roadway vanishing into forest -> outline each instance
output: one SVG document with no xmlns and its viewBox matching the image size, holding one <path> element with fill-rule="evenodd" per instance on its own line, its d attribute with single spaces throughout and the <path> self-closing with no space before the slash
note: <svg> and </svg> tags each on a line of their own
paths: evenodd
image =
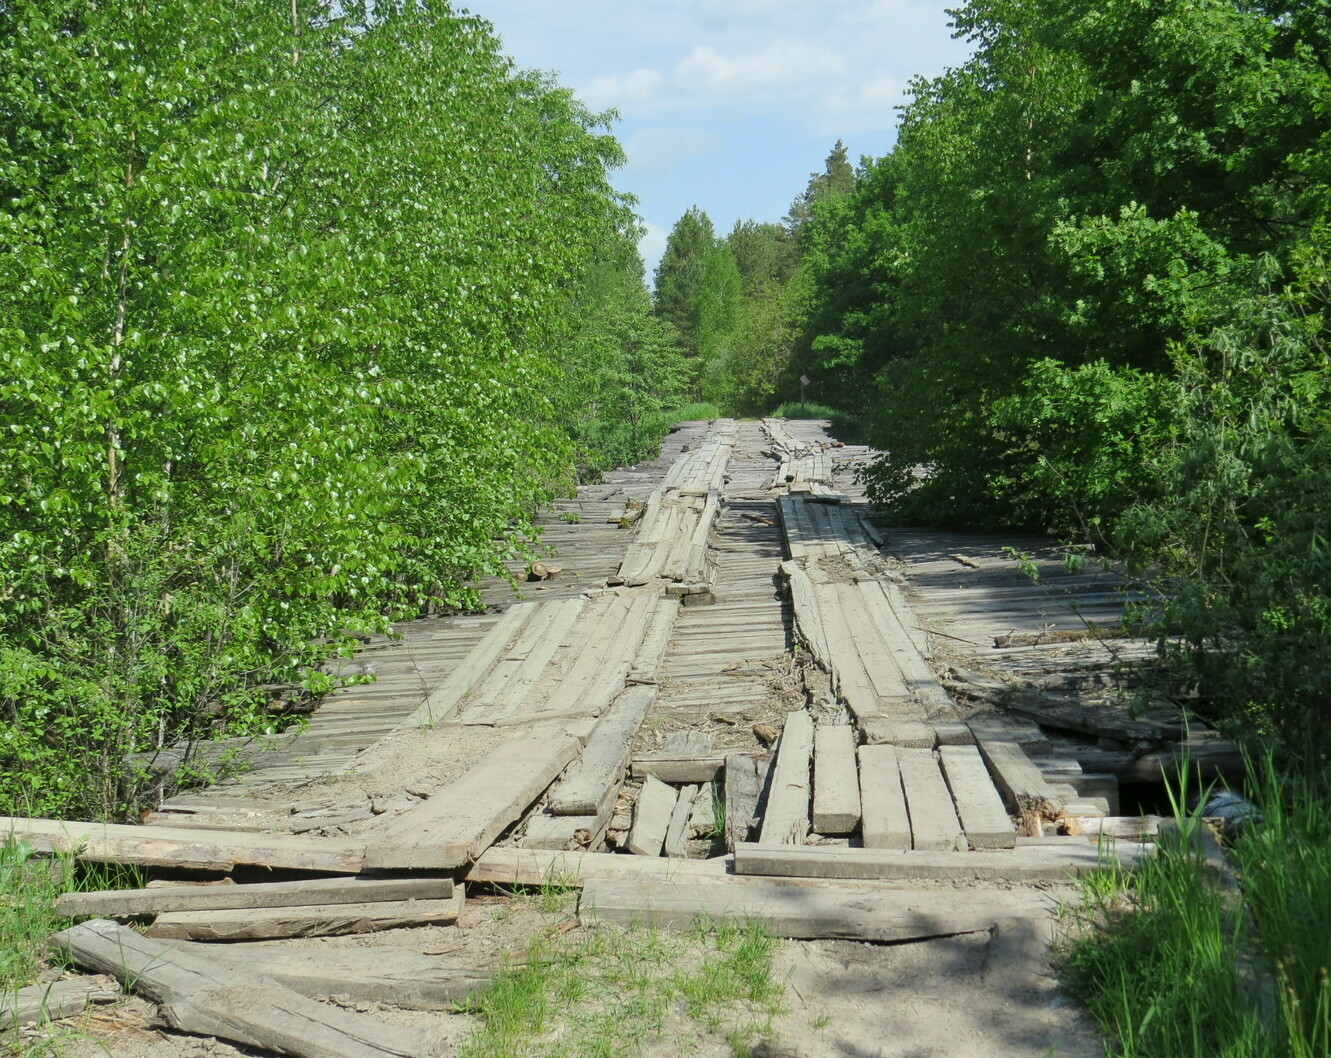
<svg viewBox="0 0 1331 1058">
<path fill-rule="evenodd" d="M 969 1038 L 1000 1022 L 1012 1030 L 971 1053 L 1021 1054 L 1092 1047 L 1093 1034 L 1077 1017 L 1055 1016 L 1045 960 L 1059 901 L 1075 899 L 1074 878 L 1102 861 L 1101 833 L 1129 865 L 1161 820 L 1140 810 L 1143 793 L 1182 752 L 1216 770 L 1234 766 L 1234 749 L 1163 703 L 1130 716 L 1122 703 L 1124 662 L 1150 660 L 1152 644 L 1123 635 L 1121 578 L 1096 566 L 1069 567 L 1048 540 L 885 529 L 876 524 L 854 473 L 873 453 L 829 438 L 822 421 L 682 422 L 663 444 L 658 460 L 613 472 L 545 515 L 546 560 L 514 568 L 523 597 L 498 577 L 482 586 L 487 612 L 409 621 L 331 670 L 376 678 L 332 693 L 301 729 L 265 751 L 247 743 L 207 747 L 244 756 L 250 769 L 221 783 L 171 796 L 137 828 L 10 819 L 34 844 L 142 867 L 174 882 L 236 881 L 68 898 L 67 912 L 108 916 L 60 935 L 76 966 L 125 978 L 179 1029 L 289 1053 L 446 1054 L 469 1022 L 450 1005 L 518 953 L 486 923 L 508 887 L 552 882 L 580 890 L 577 922 L 678 928 L 723 917 L 756 919 L 796 946 L 801 1003 L 837 1013 L 832 1034 L 782 1019 L 803 1054 L 876 1044 L 894 1018 L 924 1035 L 934 1022 Z M 837 984 L 835 944 L 870 941 L 864 979 L 896 982 L 910 958 L 948 965 L 936 1004 L 909 988 L 871 1007 Z M 114 918 L 152 915 L 145 938 L 126 933 Z M 331 994 L 352 997 L 354 1012 L 314 1001 Z M 318 1022 L 308 1041 L 290 1027 L 294 1017 Z M 1036 583 L 1010 557 L 1015 550 L 1043 574 Z M 268 992 L 262 1002 L 237 1003 L 258 981 Z M 462 937 L 439 957 L 441 928 Z M 407 1024 L 380 1008 L 423 1011 Z"/>
</svg>

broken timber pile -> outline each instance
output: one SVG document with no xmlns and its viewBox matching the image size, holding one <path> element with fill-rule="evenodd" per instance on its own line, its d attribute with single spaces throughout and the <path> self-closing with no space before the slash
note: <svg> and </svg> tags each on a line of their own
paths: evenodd
<svg viewBox="0 0 1331 1058">
<path fill-rule="evenodd" d="M 810 442 L 797 439 L 789 431 L 784 420 L 766 418 L 762 420 L 763 432 L 769 442 L 773 454 L 779 461 L 779 466 L 771 481 L 771 488 L 784 490 L 792 494 L 805 494 L 811 499 L 824 503 L 837 504 L 847 501 L 846 495 L 832 487 L 833 467 L 826 442 Z"/>
<path fill-rule="evenodd" d="M 636 536 L 612 582 L 638 587 L 662 580 L 672 582 L 671 592 L 687 598 L 698 595 L 706 602 L 711 574 L 708 552 L 709 538 L 720 506 L 720 492 L 725 480 L 725 472 L 737 431 L 733 420 L 718 420 L 702 446 L 683 455 L 671 468 L 661 485 L 650 494 L 636 526 Z"/>
</svg>

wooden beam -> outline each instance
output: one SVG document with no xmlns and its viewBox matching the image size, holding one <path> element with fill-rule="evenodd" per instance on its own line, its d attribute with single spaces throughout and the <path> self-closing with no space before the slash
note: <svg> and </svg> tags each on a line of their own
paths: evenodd
<svg viewBox="0 0 1331 1058">
<path fill-rule="evenodd" d="M 319 906 L 276 907 L 202 911 L 180 911 L 161 914 L 147 930 L 147 935 L 156 938 L 198 941 L 243 941 L 368 933 L 397 928 L 431 925 L 452 925 L 460 915 L 464 892 L 459 886 L 450 899 L 417 899 L 354 904 L 343 903 Z"/>
<path fill-rule="evenodd" d="M 915 850 L 949 850 L 966 847 L 963 830 L 954 808 L 951 796 L 932 752 L 928 750 L 898 748 L 897 755 L 911 828 L 912 846 Z"/>
<path fill-rule="evenodd" d="M 675 803 L 664 838 L 663 853 L 668 858 L 682 859 L 687 855 L 688 823 L 694 800 L 700 788 L 696 785 L 688 785 L 681 789 Z"/>
<path fill-rule="evenodd" d="M 661 752 L 633 757 L 630 774 L 635 778 L 655 777 L 664 782 L 679 784 L 684 783 L 698 784 L 716 780 L 724 767 L 726 754 L 719 752 L 700 757 L 690 756 L 678 756 Z"/>
<path fill-rule="evenodd" d="M 0 993 L 0 1030 L 44 1023 L 81 1014 L 90 1004 L 115 1002 L 124 994 L 115 979 L 108 975 L 99 974 L 55 981 Z"/>
<path fill-rule="evenodd" d="M 453 896 L 453 878 L 374 879 L 342 878 L 287 882 L 215 886 L 186 886 L 62 894 L 57 900 L 56 911 L 63 916 L 134 916 L 179 911 L 198 911 L 400 901 L 413 899 L 446 900 Z"/>
<path fill-rule="evenodd" d="M 1022 748 L 1015 742 L 982 740 L 979 744 L 981 752 L 997 787 L 1002 794 L 1008 807 L 1015 813 L 1031 811 L 1048 820 L 1057 819 L 1063 812 L 1062 800 L 1044 778 Z"/>
<path fill-rule="evenodd" d="M 761 775 L 759 765 L 752 757 L 736 753 L 726 754 L 724 778 L 725 814 L 725 840 L 727 849 L 733 849 L 738 842 L 747 840 L 755 817 L 765 774 Z"/>
<path fill-rule="evenodd" d="M 943 773 L 950 791 L 968 843 L 976 849 L 1012 848 L 1015 843 L 1016 831 L 977 748 L 973 746 L 943 746 L 939 751 Z"/>
<path fill-rule="evenodd" d="M 901 781 L 896 748 L 890 745 L 859 746 L 858 754 L 862 812 L 862 842 L 868 848 L 894 849 L 905 850 L 911 847 L 910 823 Z"/>
<path fill-rule="evenodd" d="M 82 968 L 113 975 L 159 1006 L 161 1015 L 173 1027 L 192 1034 L 226 1039 L 252 1048 L 308 1058 L 417 1058 L 445 1053 L 442 1041 L 425 1031 L 383 1022 L 310 999 L 267 977 L 239 974 L 230 962 L 181 951 L 106 920 L 92 920 L 55 935 L 52 943 Z"/>
<path fill-rule="evenodd" d="M 675 789 L 648 775 L 639 793 L 634 815 L 634 820 L 628 841 L 629 852 L 639 856 L 659 857 L 661 852 L 678 796 Z"/>
<path fill-rule="evenodd" d="M 1001 918 L 1052 914 L 1057 900 L 1039 891 L 976 891 L 960 902 L 955 892 L 876 889 L 871 894 L 843 888 L 811 888 L 734 878 L 728 879 L 648 882 L 590 878 L 583 888 L 578 917 L 585 923 L 637 924 L 670 929 L 690 929 L 698 923 L 721 919 L 759 922 L 775 936 L 796 939 L 837 938 L 868 941 L 894 942 L 987 931 Z"/>
<path fill-rule="evenodd" d="M 85 861 L 229 872 L 234 866 L 260 866 L 275 869 L 302 870 L 341 874 L 358 874 L 364 862 L 363 844 L 310 838 L 281 833 L 138 826 L 0 816 L 0 837 L 11 836 L 26 842 L 40 852 L 72 854 Z"/>
<path fill-rule="evenodd" d="M 518 819 L 580 751 L 578 739 L 563 734 L 545 733 L 508 741 L 495 748 L 459 779 L 433 794 L 429 800 L 396 818 L 393 823 L 381 830 L 362 835 L 367 844 L 365 865 L 372 868 L 452 870 L 476 858 L 505 828 Z"/>
<path fill-rule="evenodd" d="M 1107 863 L 1104 855 L 1093 845 L 1085 842 L 1074 846 L 1031 847 L 1000 851 L 916 851 L 818 846 L 766 846 L 743 842 L 734 853 L 734 870 L 737 875 L 856 880 L 895 881 L 1069 882 Z M 1130 848 L 1114 858 L 1129 865 L 1136 862 L 1137 855 Z"/>
<path fill-rule="evenodd" d="M 818 726 L 815 735 L 813 805 L 812 822 L 814 831 L 820 834 L 839 835 L 852 833 L 859 825 L 861 808 L 854 731 L 849 724 Z"/>
<path fill-rule="evenodd" d="M 552 815 L 594 815 L 600 810 L 607 789 L 618 784 L 630 759 L 632 744 L 643 719 L 657 696 L 657 686 L 631 686 L 620 693 L 597 723 L 580 757 L 553 791 L 549 799 L 548 810 Z"/>
<path fill-rule="evenodd" d="M 578 888 L 588 879 L 600 877 L 644 880 L 656 878 L 703 878 L 725 876 L 729 857 L 717 857 L 704 860 L 671 860 L 663 858 L 582 851 L 548 851 L 495 846 L 489 849 L 472 865 L 466 876 L 468 882 L 501 886 L 548 886 Z"/>
<path fill-rule="evenodd" d="M 810 714 L 801 710 L 787 714 L 772 771 L 766 806 L 760 831 L 760 841 L 766 844 L 803 844 L 808 832 L 810 808 L 810 769 L 814 735 L 814 723 Z"/>
</svg>

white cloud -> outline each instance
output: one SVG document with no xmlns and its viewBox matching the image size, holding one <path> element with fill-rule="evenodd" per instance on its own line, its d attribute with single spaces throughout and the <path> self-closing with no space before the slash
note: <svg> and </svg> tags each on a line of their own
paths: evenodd
<svg viewBox="0 0 1331 1058">
<path fill-rule="evenodd" d="M 629 165 L 638 173 L 644 175 L 660 175 L 687 158 L 714 151 L 721 146 L 721 139 L 716 133 L 705 131 L 695 126 L 652 126 L 636 132 L 627 139 L 624 145 Z"/>
<path fill-rule="evenodd" d="M 645 274 L 648 284 L 652 283 L 654 273 L 665 250 L 670 229 L 643 220 L 643 234 L 638 243 L 638 249 L 645 266 Z"/>
<path fill-rule="evenodd" d="M 822 79 L 839 77 L 843 74 L 844 60 L 833 51 L 798 41 L 778 39 L 757 50 L 725 53 L 709 45 L 700 45 L 677 63 L 672 82 L 676 89 L 704 100 L 723 101 L 728 97 L 747 96 L 762 92 L 806 91 Z"/>
<path fill-rule="evenodd" d="M 642 67 L 625 74 L 608 75 L 595 78 L 576 93 L 591 109 L 622 108 L 649 100 L 659 94 L 664 78 L 658 70 Z"/>
</svg>

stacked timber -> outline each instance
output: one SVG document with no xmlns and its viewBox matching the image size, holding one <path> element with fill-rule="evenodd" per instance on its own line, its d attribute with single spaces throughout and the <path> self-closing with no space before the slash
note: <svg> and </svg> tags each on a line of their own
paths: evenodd
<svg viewBox="0 0 1331 1058">
<path fill-rule="evenodd" d="M 720 493 L 738 428 L 732 420 L 717 420 L 703 445 L 681 455 L 668 471 L 661 485 L 651 493 L 637 522 L 636 535 L 611 583 L 638 586 L 670 581 L 670 592 L 685 598 L 708 596 L 712 574 L 708 554 L 708 541 L 720 507 Z"/>
<path fill-rule="evenodd" d="M 834 504 L 845 502 L 848 498 L 833 486 L 833 466 L 826 442 L 814 442 L 798 439 L 791 434 L 784 420 L 765 417 L 762 421 L 762 430 L 779 465 L 770 483 L 770 488 L 793 494 L 801 494 L 816 502 Z"/>
</svg>

